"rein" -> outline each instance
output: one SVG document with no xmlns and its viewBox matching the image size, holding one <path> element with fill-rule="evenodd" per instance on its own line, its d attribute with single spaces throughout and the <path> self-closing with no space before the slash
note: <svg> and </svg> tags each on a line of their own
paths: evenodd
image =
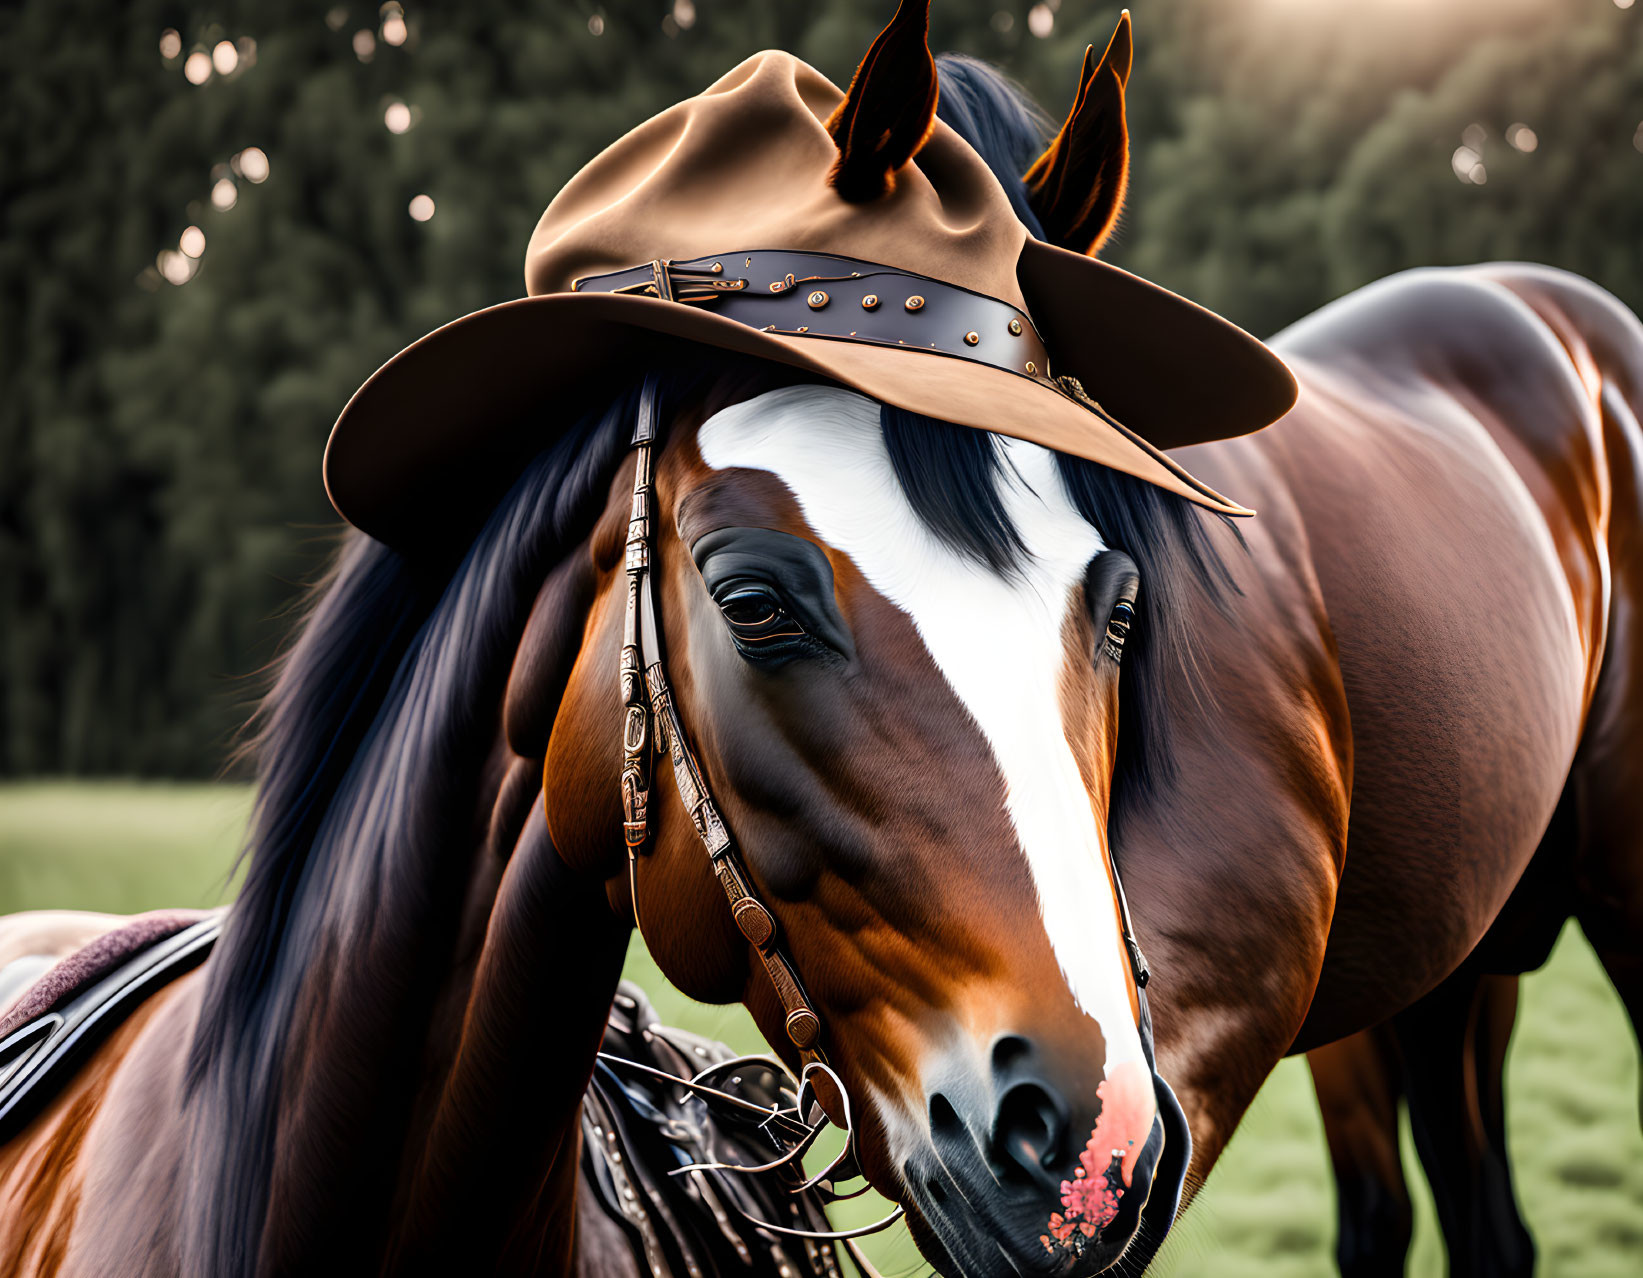
<svg viewBox="0 0 1643 1278">
<path fill-rule="evenodd" d="M 653 451 L 658 433 L 659 377 L 650 373 L 643 382 L 631 446 L 635 456 L 635 477 L 625 552 L 627 595 L 619 669 L 624 715 L 621 787 L 630 890 L 635 924 L 643 938 L 637 894 L 637 864 L 649 845 L 650 751 L 668 754 L 681 800 L 706 851 L 739 931 L 756 950 L 785 1013 L 785 1028 L 802 1064 L 793 1106 L 766 1109 L 711 1084 L 724 1067 L 716 1065 L 688 1079 L 662 1075 L 685 1090 L 746 1119 L 748 1108 L 759 1110 L 767 1137 L 791 1147 L 780 1158 L 761 1164 L 694 1163 L 671 1171 L 670 1176 L 763 1175 L 795 1166 L 832 1119 L 817 1098 L 814 1079 L 825 1077 L 840 1097 L 846 1146 L 828 1167 L 789 1192 L 817 1191 L 833 1201 L 854 1197 L 866 1189 L 841 1194 L 835 1182 L 860 1176 L 851 1103 L 843 1082 L 828 1063 L 821 1044 L 823 1025 L 781 943 L 774 916 L 758 896 L 730 833 L 710 795 L 702 770 L 686 739 L 665 669 L 651 550 Z M 1152 1025 L 1146 992 L 1151 974 L 1135 936 L 1115 858 L 1112 867 L 1124 943 L 1137 989 L 1139 1035 L 1149 1070 L 1156 1071 Z M 815 1231 L 778 1226 L 741 1213 L 750 1224 L 777 1234 L 828 1242 L 845 1241 L 858 1266 L 866 1263 L 849 1240 L 885 1230 L 901 1219 L 906 1209 L 898 1205 L 892 1214 L 868 1226 L 846 1231 Z M 658 263 L 652 279 L 658 297 L 672 296 L 667 272 Z M 613 1068 L 646 1071 L 648 1067 L 601 1054 Z M 811 1119 L 805 1103 L 808 1096 L 817 1117 Z"/>
</svg>

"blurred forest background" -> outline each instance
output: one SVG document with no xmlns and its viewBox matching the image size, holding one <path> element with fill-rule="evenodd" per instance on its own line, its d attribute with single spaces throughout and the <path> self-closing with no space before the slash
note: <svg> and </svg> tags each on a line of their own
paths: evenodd
<svg viewBox="0 0 1643 1278">
<path fill-rule="evenodd" d="M 214 775 L 287 627 L 290 605 L 336 541 L 318 470 L 329 423 L 359 383 L 397 348 L 455 315 L 522 293 L 522 249 L 535 219 L 565 178 L 619 133 L 765 47 L 788 47 L 842 83 L 892 8 L 891 0 L 468 0 L 461 4 L 23 0 L 0 12 L 0 774 Z M 1589 275 L 1643 310 L 1643 7 L 1630 0 L 1134 0 L 1138 59 L 1129 90 L 1136 169 L 1129 215 L 1109 257 L 1266 334 L 1374 277 L 1405 267 L 1511 257 L 1552 262 Z M 940 0 L 931 44 L 994 60 L 1061 117 L 1086 43 L 1104 44 L 1120 7 L 1086 0 Z"/>
</svg>

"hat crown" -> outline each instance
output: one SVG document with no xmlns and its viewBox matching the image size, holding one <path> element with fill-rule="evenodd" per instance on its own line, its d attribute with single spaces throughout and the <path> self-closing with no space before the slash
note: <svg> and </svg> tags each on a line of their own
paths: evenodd
<svg viewBox="0 0 1643 1278">
<path fill-rule="evenodd" d="M 526 253 L 526 285 L 531 296 L 569 291 L 574 280 L 656 259 L 687 259 L 745 249 L 789 249 L 856 257 L 943 280 L 1025 307 L 1015 267 L 1027 235 L 997 180 L 976 151 L 941 121 L 883 197 L 859 204 L 845 200 L 828 179 L 839 151 L 825 123 L 845 97 L 840 89 L 814 68 L 784 51 L 766 51 L 749 58 L 698 96 L 685 100 L 640 125 L 598 155 L 564 187 L 541 217 Z"/>
</svg>

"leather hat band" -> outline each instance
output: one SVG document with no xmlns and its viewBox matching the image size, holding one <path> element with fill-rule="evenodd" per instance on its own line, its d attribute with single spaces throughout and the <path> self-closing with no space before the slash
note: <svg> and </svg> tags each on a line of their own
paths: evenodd
<svg viewBox="0 0 1643 1278">
<path fill-rule="evenodd" d="M 733 252 L 687 260 L 660 260 L 610 273 L 577 278 L 571 290 L 649 296 L 710 309 L 713 313 L 762 331 L 934 351 L 1049 383 L 1048 352 L 1027 313 L 1001 300 L 914 273 L 858 259 L 800 251 L 756 250 Z"/>
</svg>

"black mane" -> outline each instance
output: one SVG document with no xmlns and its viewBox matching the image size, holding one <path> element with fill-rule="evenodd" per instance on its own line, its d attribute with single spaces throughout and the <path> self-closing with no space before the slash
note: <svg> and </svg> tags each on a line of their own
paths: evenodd
<svg viewBox="0 0 1643 1278">
<path fill-rule="evenodd" d="M 344 961 L 386 937 L 416 956 L 421 970 L 392 972 L 393 987 L 377 991 L 382 1007 L 411 1006 L 444 972 L 468 865 L 451 850 L 470 846 L 474 797 L 496 727 L 482 707 L 497 705 L 531 601 L 547 571 L 603 510 L 610 476 L 627 446 L 636 395 L 630 389 L 604 410 L 576 421 L 528 465 L 449 576 L 430 581 L 395 551 L 358 533 L 350 536 L 254 723 L 258 778 L 244 883 L 212 962 L 188 1067 L 195 1158 L 183 1269 L 191 1274 L 236 1275 L 255 1269 L 267 1209 L 289 1045 L 305 1028 L 297 1023 L 300 997 L 316 964 Z M 340 938 L 327 932 L 338 898 L 363 894 L 371 901 L 363 935 Z M 426 1030 L 401 1019 L 384 1030 L 377 1007 L 359 1009 L 358 1023 L 401 1037 Z M 410 1104 L 382 1079 L 383 1106 Z"/>
</svg>

